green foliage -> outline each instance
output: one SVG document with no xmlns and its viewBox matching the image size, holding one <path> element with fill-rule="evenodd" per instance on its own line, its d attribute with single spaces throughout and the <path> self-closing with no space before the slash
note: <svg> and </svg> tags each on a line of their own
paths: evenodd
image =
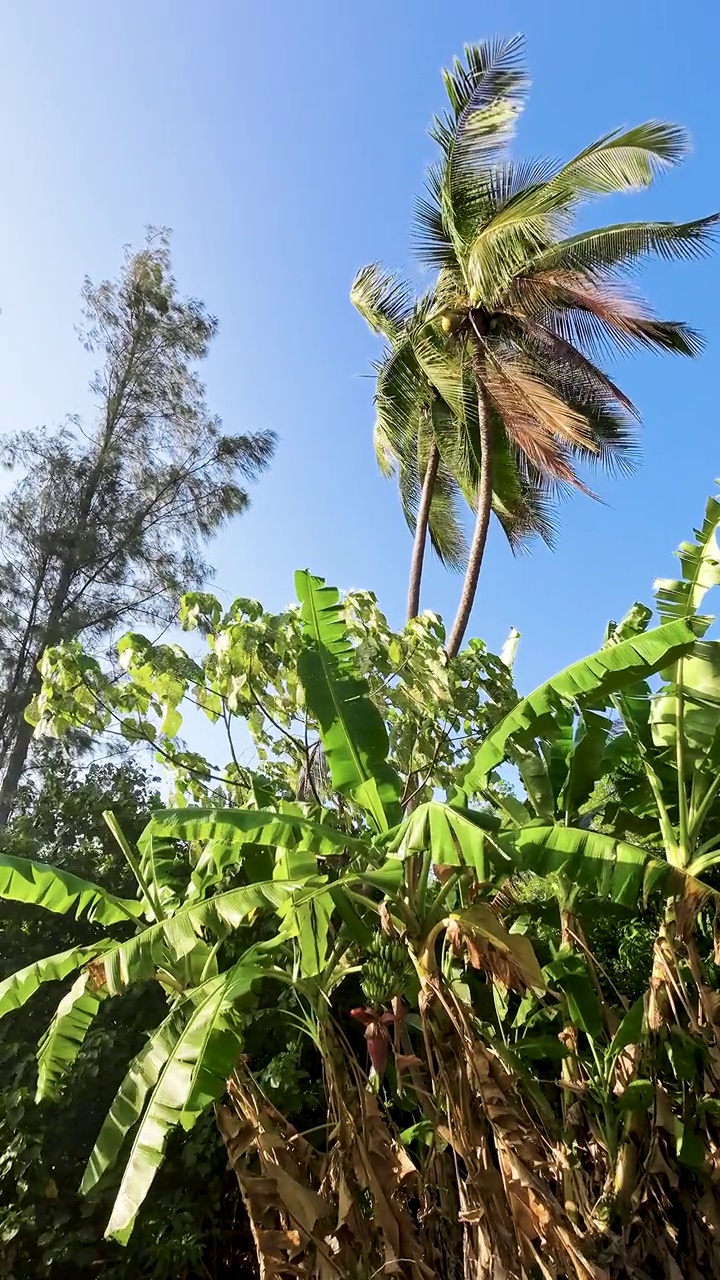
<svg viewBox="0 0 720 1280">
<path fill-rule="evenodd" d="M 349 794 L 372 818 L 381 833 L 400 819 L 400 780 L 387 763 L 389 742 L 382 716 L 369 697 L 369 691 L 357 668 L 354 649 L 346 630 L 338 592 L 306 572 L 297 572 L 296 587 L 302 607 L 301 620 L 310 642 L 299 655 L 298 671 L 310 711 L 317 721 L 334 788 L 339 794 Z"/>
<path fill-rule="evenodd" d="M 38 690 L 37 666 L 47 646 L 78 637 L 93 647 L 132 623 L 173 622 L 182 590 L 201 585 L 209 573 L 202 552 L 205 543 L 229 518 L 244 512 L 249 502 L 246 484 L 265 470 L 275 448 L 272 432 L 229 435 L 208 408 L 196 368 L 207 356 L 218 326 L 199 301 L 181 297 L 173 276 L 168 232 L 155 230 L 136 253 L 127 248 L 118 278 L 83 286 L 84 321 L 81 337 L 97 368 L 90 387 L 93 415 L 88 422 L 69 417 L 61 429 L 20 432 L 2 439 L 2 464 L 21 473 L 3 500 L 0 531 L 0 817 L 7 820 L 32 738 L 24 714 Z"/>
<path fill-rule="evenodd" d="M 100 1268 L 113 1280 L 141 1273 L 161 1280 L 220 1273 L 248 1247 L 242 1236 L 230 1234 L 237 1195 L 228 1179 L 210 1116 L 204 1118 L 183 1143 L 173 1143 L 139 1231 L 128 1251 L 102 1239 L 115 1192 L 111 1184 L 87 1201 L 77 1194 L 83 1167 L 128 1058 L 140 1048 L 162 1009 L 160 992 L 138 987 L 121 1006 L 108 1000 L 88 1032 L 70 1075 L 65 1077 L 53 1101 L 35 1106 L 38 1071 L 36 1043 L 59 998 L 53 985 L 103 951 L 102 944 L 86 937 L 92 925 L 9 901 L 1 906 L 0 953 L 5 1018 L 0 1025 L 0 1149 L 0 1270 L 18 1280 L 40 1280 L 49 1273 L 63 1280 Z M 81 773 L 56 749 L 41 753 L 42 769 L 37 780 L 22 787 L 16 816 L 4 842 L 19 857 L 49 858 L 69 873 L 93 879 L 122 897 L 133 892 L 132 878 L 101 816 L 109 806 L 118 814 L 127 832 L 137 837 L 149 808 L 158 802 L 145 772 L 130 763 L 92 765 Z M 11 971 L 22 955 L 29 961 L 19 982 L 12 982 Z M 83 931 L 87 941 L 79 947 L 72 943 Z M 47 962 L 45 953 L 54 946 L 58 953 Z"/>
<path fill-rule="evenodd" d="M 719 1220 L 720 1083 L 715 931 L 720 879 L 718 659 L 699 608 L 718 576 L 715 501 L 694 543 L 680 548 L 681 580 L 659 586 L 657 627 L 641 605 L 608 630 L 603 647 L 520 699 L 510 672 L 517 632 L 499 658 L 475 641 L 459 654 L 493 503 L 514 537 L 547 530 L 546 498 L 579 483 L 573 460 L 607 462 L 628 452 L 631 404 L 590 358 L 598 341 L 694 353 L 698 339 L 685 325 L 655 321 L 615 293 L 612 274 L 648 252 L 691 255 L 706 245 L 716 222 L 612 227 L 568 237 L 569 217 L 586 196 L 648 185 L 658 169 L 681 158 L 685 136 L 661 123 L 609 135 L 564 165 L 510 166 L 502 155 L 526 90 L 518 41 L 472 47 L 445 77 L 451 111 L 433 127 L 441 158 L 420 216 L 426 260 L 442 270 L 422 302 L 374 267 L 355 281 L 356 304 L 393 345 L 380 371 L 378 448 L 399 472 L 407 512 L 424 503 L 431 535 L 448 560 L 456 558 L 451 503 L 460 492 L 479 508 L 467 585 L 447 648 L 441 619 L 426 613 L 394 633 L 369 593 L 341 594 L 305 570 L 297 574 L 298 605 L 274 616 L 246 598 L 224 608 L 206 592 L 186 595 L 181 623 L 203 639 L 197 654 L 132 633 L 119 641 L 115 666 L 86 653 L 76 638 L 47 648 L 30 716 L 40 737 L 82 732 L 149 746 L 169 776 L 172 808 L 120 803 L 76 777 L 74 790 L 87 789 L 50 861 L 42 840 L 44 796 L 33 796 L 0 854 L 0 896 L 8 913 L 8 955 L 22 966 L 0 989 L 18 1072 L 1 1099 L 0 1205 L 10 1271 L 33 1275 L 29 1243 L 41 1217 L 41 1266 L 122 1268 L 117 1247 L 144 1274 L 212 1273 L 192 1166 L 223 1200 L 205 1126 L 213 1114 L 238 1188 L 259 1274 L 423 1277 L 471 1269 L 570 1280 L 690 1274 L 720 1280 L 720 1252 L 708 1224 Z M 99 1078 L 80 1139 L 25 1125 L 29 1033 L 37 1031 L 37 1126 L 51 1097 L 75 1119 L 90 1075 Z M 214 725 L 224 764 L 204 759 L 180 738 L 189 701 Z M 138 280 L 165 316 L 162 276 Z M 82 1148 L 84 1211 L 68 1187 Z M 248 1260 L 223 1251 L 222 1265 L 241 1273 Z M 84 1212 L 95 1233 L 85 1252 Z"/>
</svg>

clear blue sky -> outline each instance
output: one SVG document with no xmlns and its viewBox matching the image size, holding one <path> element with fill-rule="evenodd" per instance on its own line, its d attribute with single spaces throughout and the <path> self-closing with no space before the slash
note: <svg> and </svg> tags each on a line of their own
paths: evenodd
<svg viewBox="0 0 720 1280">
<path fill-rule="evenodd" d="M 694 156 L 647 194 L 596 206 L 597 221 L 639 216 L 686 219 L 720 207 L 717 161 L 719 17 L 710 2 L 680 8 L 669 0 L 452 2 L 417 0 L 127 0 L 114 4 L 88 0 L 4 0 L 0 8 L 1 199 L 0 210 L 0 429 L 51 423 L 83 405 L 89 366 L 73 335 L 81 277 L 114 274 L 124 242 L 139 242 L 148 222 L 173 227 L 176 276 L 220 318 L 221 332 L 206 371 L 210 403 L 230 428 L 273 427 L 282 439 L 272 471 L 255 491 L 252 511 L 211 549 L 223 595 L 254 595 L 276 609 L 291 599 L 293 569 L 306 565 L 344 588 L 371 587 L 394 622 L 401 621 L 410 544 L 391 486 L 377 475 L 371 448 L 372 384 L 367 374 L 377 346 L 347 301 L 354 269 L 373 258 L 406 268 L 413 200 L 433 151 L 425 129 L 444 99 L 438 71 L 467 40 L 524 30 L 534 87 L 518 140 L 519 152 L 564 156 L 615 126 L 657 117 L 685 122 L 694 136 Z M 720 465 L 716 374 L 720 337 L 717 307 L 720 257 L 709 263 L 652 267 L 643 287 L 666 318 L 686 318 L 706 332 L 709 351 L 697 364 L 648 357 L 625 363 L 617 373 L 645 416 L 643 466 L 634 479 L 600 483 L 607 507 L 581 499 L 566 507 L 560 548 L 514 562 L 496 529 L 474 614 L 473 630 L 498 646 L 512 623 L 524 633 L 518 672 L 524 688 L 597 645 L 607 619 L 650 592 L 652 578 L 673 568 L 669 552 L 697 521 Z M 450 615 L 460 583 L 431 564 L 422 603 Z"/>
</svg>

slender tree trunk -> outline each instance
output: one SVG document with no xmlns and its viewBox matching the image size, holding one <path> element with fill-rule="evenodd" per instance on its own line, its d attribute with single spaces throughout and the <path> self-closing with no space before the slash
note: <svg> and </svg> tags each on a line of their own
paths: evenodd
<svg viewBox="0 0 720 1280">
<path fill-rule="evenodd" d="M 0 831 L 6 826 L 10 816 L 18 786 L 25 768 L 34 732 L 33 726 L 26 721 L 24 712 L 40 689 L 41 681 L 38 664 L 46 648 L 57 643 L 62 637 L 59 627 L 65 601 L 72 578 L 72 563 L 63 568 L 49 615 L 39 642 L 39 647 L 32 660 L 30 673 L 14 709 L 16 724 L 15 734 L 8 749 L 3 753 L 2 766 L 2 781 L 0 785 Z"/>
<path fill-rule="evenodd" d="M 449 658 L 454 657 L 458 652 L 466 631 L 475 597 L 486 544 L 492 507 L 492 434 L 483 389 L 478 388 L 478 405 L 480 464 L 476 522 L 460 601 L 446 649 Z"/>
<path fill-rule="evenodd" d="M 440 460 L 439 452 L 434 442 L 430 447 L 419 506 L 412 554 L 408 596 L 407 617 L 408 622 L 417 616 L 419 612 L 421 583 L 430 512 Z"/>
<path fill-rule="evenodd" d="M 20 779 L 24 770 L 34 730 L 32 725 L 27 722 L 22 714 L 37 690 L 39 683 L 38 678 L 33 689 L 28 686 L 27 697 L 24 701 L 14 740 L 7 757 L 7 763 L 0 787 L 0 830 L 6 826 L 10 816 Z"/>
</svg>

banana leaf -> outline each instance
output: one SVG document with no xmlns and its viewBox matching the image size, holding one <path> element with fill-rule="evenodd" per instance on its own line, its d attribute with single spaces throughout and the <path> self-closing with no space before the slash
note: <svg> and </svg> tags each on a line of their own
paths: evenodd
<svg viewBox="0 0 720 1280">
<path fill-rule="evenodd" d="M 94 923 L 109 925 L 130 921 L 136 922 L 143 909 L 139 902 L 119 898 L 100 887 L 75 875 L 32 860 L 0 853 L 0 899 L 38 906 L 57 914 L 74 914 L 77 919 L 84 917 Z"/>
<path fill-rule="evenodd" d="M 308 645 L 298 658 L 298 670 L 310 712 L 316 716 L 335 791 L 351 796 L 371 817 L 378 831 L 385 832 L 400 821 L 400 779 L 387 761 L 389 746 L 386 728 L 379 710 L 370 699 L 367 685 L 357 669 L 354 650 L 347 635 L 338 591 L 306 571 L 298 571 L 295 578 L 297 594 L 302 606 L 301 617 Z"/>
<path fill-rule="evenodd" d="M 111 944 L 107 941 L 84 947 L 75 947 L 38 960 L 8 976 L 0 984 L 0 1019 L 7 1013 L 20 1008 L 31 998 L 43 983 L 63 979 L 98 955 Z"/>
<path fill-rule="evenodd" d="M 685 620 L 679 619 L 647 632 L 608 646 L 559 673 L 521 701 L 488 735 L 462 776 L 461 785 L 468 795 L 486 786 L 488 776 L 506 757 L 509 744 L 524 741 L 552 730 L 555 708 L 569 702 L 595 702 L 668 666 L 690 651 L 697 639 L 696 633 Z"/>
<path fill-rule="evenodd" d="M 104 999 L 108 994 L 106 989 L 94 987 L 91 973 L 83 971 L 60 1002 L 52 1019 L 38 1046 L 38 1079 L 36 1101 L 56 1096 L 62 1079 L 74 1063 Z"/>
</svg>

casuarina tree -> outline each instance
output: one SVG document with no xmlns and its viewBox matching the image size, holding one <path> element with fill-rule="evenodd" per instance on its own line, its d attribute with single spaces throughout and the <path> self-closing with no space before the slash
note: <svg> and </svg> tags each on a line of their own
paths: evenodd
<svg viewBox="0 0 720 1280">
<path fill-rule="evenodd" d="M 181 297 L 172 274 L 168 233 L 151 231 L 139 252 L 127 250 L 118 278 L 96 285 L 85 281 L 83 342 L 99 363 L 90 387 L 95 407 L 89 422 L 75 418 L 58 430 L 24 431 L 3 441 L 0 456 L 4 464 L 22 473 L 0 509 L 0 821 L 5 822 L 27 757 L 33 731 L 23 715 L 39 687 L 38 663 L 47 646 L 78 636 L 93 646 L 131 619 L 166 624 L 174 617 L 181 590 L 207 579 L 209 569 L 202 555 L 203 546 L 228 519 L 243 512 L 249 503 L 245 485 L 266 468 L 275 447 L 272 432 L 227 434 L 210 410 L 195 368 L 207 355 L 218 325 L 199 300 Z"/>
</svg>

